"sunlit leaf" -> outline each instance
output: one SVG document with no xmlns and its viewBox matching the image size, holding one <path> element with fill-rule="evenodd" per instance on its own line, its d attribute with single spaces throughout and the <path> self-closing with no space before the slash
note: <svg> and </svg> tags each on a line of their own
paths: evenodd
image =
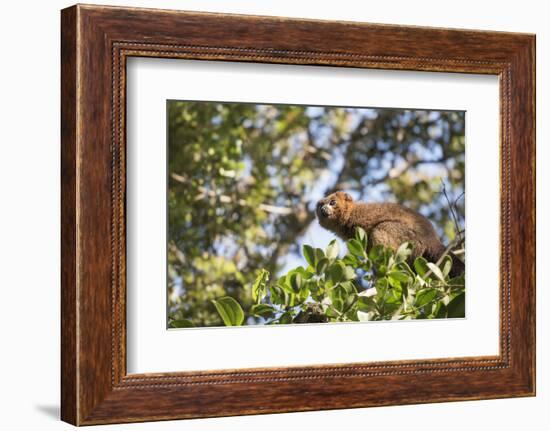
<svg viewBox="0 0 550 431">
<path fill-rule="evenodd" d="M 358 311 L 357 312 L 357 316 L 359 321 L 362 322 L 366 322 L 370 320 L 370 316 L 368 312 Z"/>
<path fill-rule="evenodd" d="M 445 278 L 439 267 L 433 263 L 429 262 L 427 264 L 428 267 L 432 272 L 440 281 L 445 282 Z"/>
<path fill-rule="evenodd" d="M 361 258 L 365 258 L 366 257 L 366 253 L 364 248 L 362 244 L 359 240 L 355 239 L 352 239 L 346 242 L 347 246 L 349 252 L 354 255 Z"/>
<path fill-rule="evenodd" d="M 364 250 L 366 250 L 368 242 L 367 237 L 367 235 L 364 229 L 360 227 L 356 227 L 355 230 L 355 239 L 359 241 L 359 242 L 362 246 Z"/>
<path fill-rule="evenodd" d="M 221 298 L 217 300 L 211 300 L 223 321 L 226 326 L 239 326 L 243 324 L 244 318 L 244 313 L 240 305 L 234 298 L 226 296 Z"/>
<path fill-rule="evenodd" d="M 275 304 L 282 305 L 286 305 L 288 302 L 288 296 L 285 290 L 279 285 L 275 285 L 270 287 L 270 298 L 272 303 Z"/>
<path fill-rule="evenodd" d="M 302 285 L 302 277 L 300 273 L 295 272 L 291 274 L 290 279 L 290 284 L 294 292 L 298 292 L 300 289 Z"/>
<path fill-rule="evenodd" d="M 303 246 L 303 253 L 304 257 L 310 266 L 314 267 L 316 266 L 315 252 L 314 248 L 306 244 L 304 245 Z"/>
<path fill-rule="evenodd" d="M 256 278 L 252 286 L 252 297 L 254 301 L 258 304 L 262 301 L 267 293 L 267 282 L 269 278 L 269 273 L 266 269 L 262 269 Z"/>
<path fill-rule="evenodd" d="M 414 262 L 414 266 L 416 273 L 422 277 L 426 276 L 424 275 L 431 269 L 428 267 L 428 263 L 426 259 L 422 257 L 417 257 Z"/>
<path fill-rule="evenodd" d="M 318 261 L 316 269 L 317 274 L 323 274 L 328 266 L 329 262 L 329 260 L 328 259 L 323 257 Z"/>
<path fill-rule="evenodd" d="M 410 243 L 406 242 L 399 246 L 395 254 L 396 260 L 398 262 L 402 262 L 407 260 L 408 258 L 412 253 L 412 248 Z"/>
<path fill-rule="evenodd" d="M 324 251 L 320 248 L 315 248 L 315 259 L 317 264 L 321 259 L 327 258 L 326 257 Z"/>
<path fill-rule="evenodd" d="M 356 278 L 356 274 L 355 269 L 351 266 L 346 266 L 344 269 L 344 271 L 343 276 L 344 280 L 352 280 Z"/>
<path fill-rule="evenodd" d="M 298 273 L 302 276 L 303 279 L 310 279 L 314 274 L 315 273 L 311 272 L 300 266 L 301 267 L 297 267 L 294 271 Z"/>
<path fill-rule="evenodd" d="M 332 240 L 329 244 L 326 250 L 326 257 L 330 260 L 336 259 L 338 257 L 339 253 L 339 246 L 336 240 Z"/>
<path fill-rule="evenodd" d="M 453 265 L 452 258 L 448 255 L 446 256 L 445 256 L 440 266 L 443 277 L 447 277 L 449 274 L 452 268 L 452 263 Z"/>
</svg>

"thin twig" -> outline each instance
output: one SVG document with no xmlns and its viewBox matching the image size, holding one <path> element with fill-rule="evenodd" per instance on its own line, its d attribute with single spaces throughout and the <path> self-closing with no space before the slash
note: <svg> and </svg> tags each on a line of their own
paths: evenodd
<svg viewBox="0 0 550 431">
<path fill-rule="evenodd" d="M 455 207 L 456 203 L 460 197 L 456 199 L 454 204 L 452 203 L 451 202 L 447 193 L 445 184 L 441 178 L 442 189 L 442 193 L 443 193 L 449 207 L 453 221 L 455 225 L 456 235 L 460 238 L 458 239 L 462 239 L 460 233 L 460 229 L 457 216 L 455 212 Z"/>
<path fill-rule="evenodd" d="M 195 200 L 201 200 L 206 197 L 219 199 L 221 203 L 228 203 L 226 204 L 235 203 L 241 206 L 248 207 L 252 206 L 243 199 L 239 199 L 235 200 L 233 197 L 223 194 L 218 194 L 216 191 L 207 189 L 199 186 L 198 188 L 199 194 L 195 196 Z M 288 215 L 293 213 L 293 209 L 288 207 L 278 206 L 261 203 L 254 207 L 269 213 L 281 215 Z M 181 183 L 187 183 L 187 177 L 175 173 L 171 173 L 171 178 Z"/>
<path fill-rule="evenodd" d="M 458 238 L 458 239 L 450 243 L 447 247 L 444 252 L 440 257 L 435 264 L 438 268 L 443 261 L 446 256 L 450 253 L 453 248 L 463 244 L 464 240 L 463 238 Z M 431 269 L 427 271 L 423 278 L 425 279 L 431 275 L 432 273 Z M 460 231 L 463 232 L 465 231 Z"/>
</svg>

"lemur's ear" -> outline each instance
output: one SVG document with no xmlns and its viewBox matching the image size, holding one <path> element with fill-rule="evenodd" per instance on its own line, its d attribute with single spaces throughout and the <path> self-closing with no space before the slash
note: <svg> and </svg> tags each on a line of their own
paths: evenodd
<svg viewBox="0 0 550 431">
<path fill-rule="evenodd" d="M 353 198 L 347 193 L 343 192 L 343 197 L 345 201 L 351 201 L 349 202 L 353 201 Z"/>
</svg>

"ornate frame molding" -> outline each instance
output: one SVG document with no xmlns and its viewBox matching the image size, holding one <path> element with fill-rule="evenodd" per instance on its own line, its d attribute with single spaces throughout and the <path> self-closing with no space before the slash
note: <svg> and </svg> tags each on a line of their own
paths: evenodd
<svg viewBox="0 0 550 431">
<path fill-rule="evenodd" d="M 534 36 L 518 34 L 240 16 L 78 5 L 62 11 L 62 414 L 62 419 L 74 424 L 90 424 L 383 405 L 533 395 L 535 376 L 534 282 L 535 278 L 534 79 Z M 475 357 L 298 367 L 126 375 L 125 269 L 126 111 L 126 58 L 133 56 L 233 61 L 492 74 L 500 76 L 501 120 L 501 206 L 500 355 L 493 357 Z M 249 399 L 245 394 L 260 390 L 264 399 Z M 257 34 L 254 28 L 269 28 L 273 32 Z M 338 31 L 338 40 L 328 36 Z"/>
</svg>

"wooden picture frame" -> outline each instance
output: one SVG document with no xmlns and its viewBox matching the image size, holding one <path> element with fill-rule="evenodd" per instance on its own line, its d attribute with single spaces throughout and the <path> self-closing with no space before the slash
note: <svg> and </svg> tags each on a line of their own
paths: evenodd
<svg viewBox="0 0 550 431">
<path fill-rule="evenodd" d="M 62 173 L 62 235 L 61 416 L 64 421 L 78 425 L 283 412 L 527 396 L 535 395 L 535 35 L 414 27 L 110 7 L 77 5 L 62 11 L 61 41 Z M 125 190 L 125 64 L 131 56 L 355 67 L 381 69 L 470 73 L 499 75 L 500 81 L 501 216 L 500 228 L 500 355 L 492 357 L 468 357 L 355 364 L 127 375 L 126 369 Z"/>
</svg>

